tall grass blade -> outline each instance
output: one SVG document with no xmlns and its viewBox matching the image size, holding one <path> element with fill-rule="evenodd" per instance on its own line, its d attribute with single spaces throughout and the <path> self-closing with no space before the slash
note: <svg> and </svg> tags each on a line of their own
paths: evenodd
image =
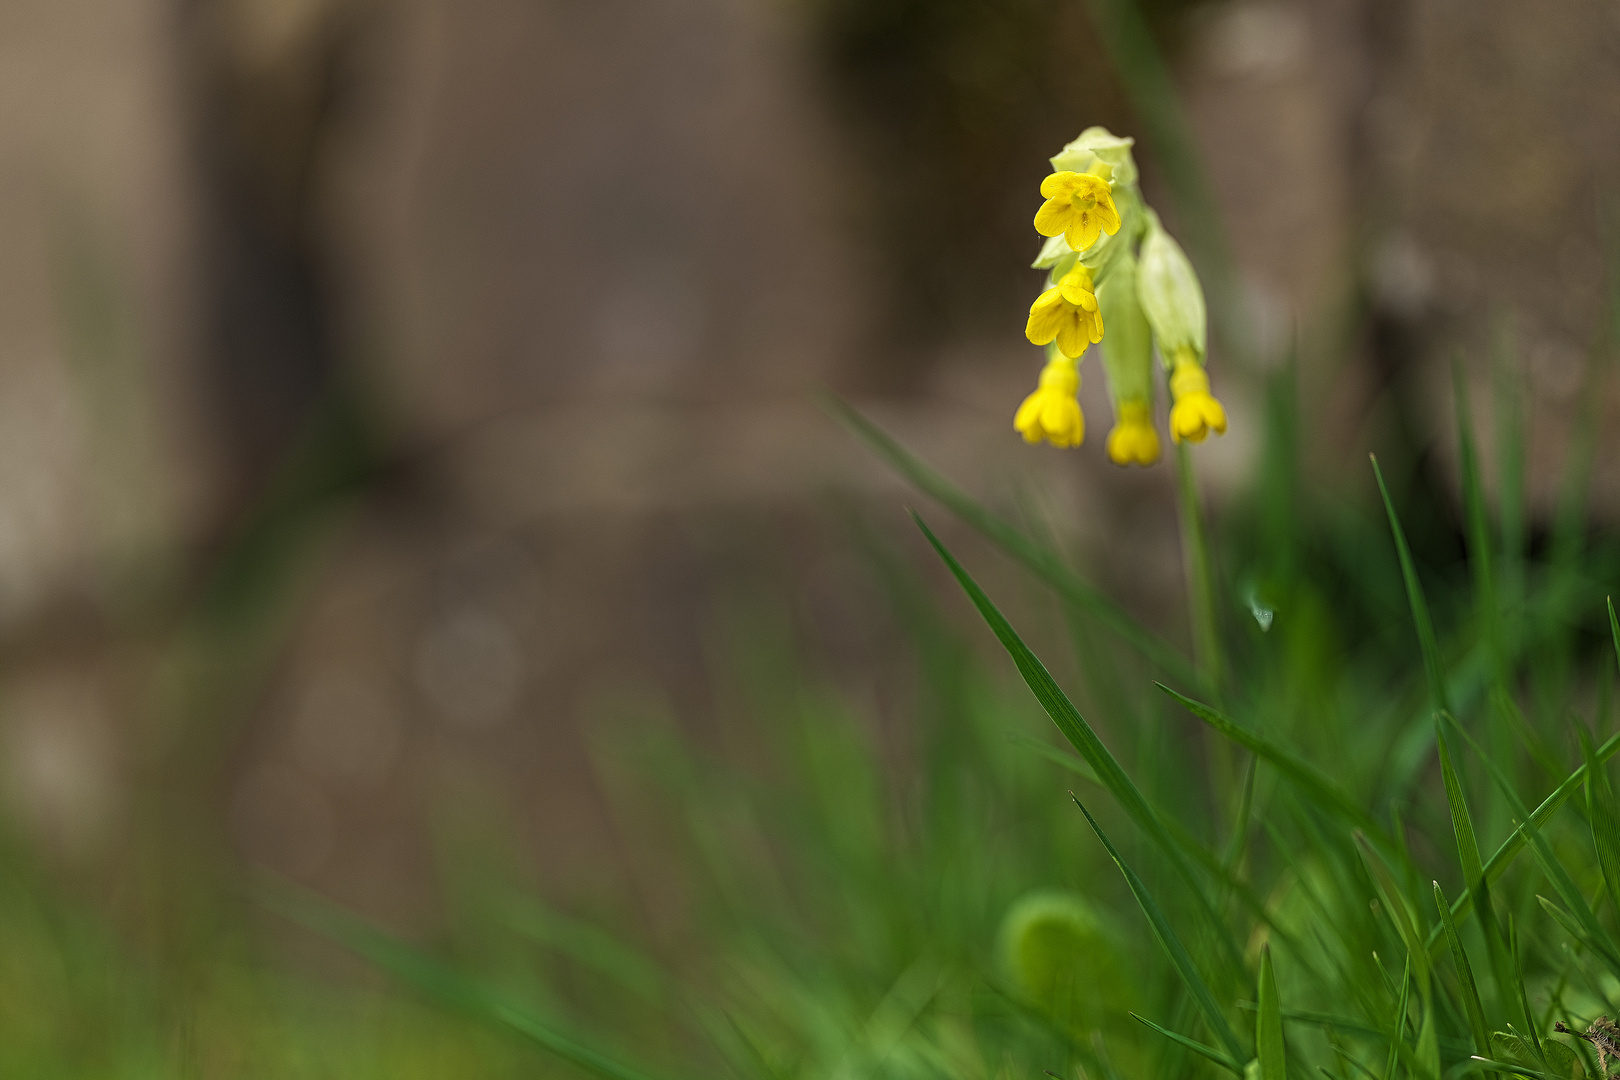
<svg viewBox="0 0 1620 1080">
<path fill-rule="evenodd" d="M 1586 767 L 1586 787 L 1588 806 L 1588 818 L 1595 851 L 1604 882 L 1611 898 L 1620 904 L 1620 816 L 1617 812 L 1612 787 L 1602 766 L 1597 763 L 1590 736 L 1583 728 L 1580 732 L 1580 740 Z"/>
<path fill-rule="evenodd" d="M 1182 1035 L 1158 1024 L 1132 1011 L 1130 1015 L 1141 1024 L 1173 1041 L 1179 1045 L 1200 1055 L 1241 1077 L 1244 1073 L 1243 1066 L 1230 1056 L 1220 1050 Z"/>
<path fill-rule="evenodd" d="M 1500 767 L 1487 755 L 1449 713 L 1441 713 L 1446 722 L 1464 738 L 1481 758 L 1509 804 L 1524 823 L 1523 829 L 1542 870 L 1592 942 L 1594 948 L 1616 974 L 1620 974 L 1620 957 L 1611 938 L 1598 922 L 1593 912 L 1542 834 Z"/>
<path fill-rule="evenodd" d="M 1059 557 L 1010 523 L 987 510 L 852 407 L 833 395 L 824 395 L 822 405 L 907 480 L 1002 549 L 1065 599 L 1091 614 L 1150 661 L 1179 677 L 1201 685 L 1203 680 L 1194 666 L 1176 649 L 1140 624 L 1115 602 L 1075 574 Z"/>
<path fill-rule="evenodd" d="M 1285 1044 L 1283 1034 L 1281 1010 L 1269 945 L 1262 948 L 1257 996 L 1256 1041 L 1261 1080 L 1287 1080 Z"/>
<path fill-rule="evenodd" d="M 1093 831 L 1125 878 L 1132 893 L 1147 918 L 1154 933 L 1201 1014 L 1230 1057 L 1242 1061 L 1248 1056 L 1181 941 L 1142 881 L 1124 860 L 1090 812 L 1071 791 L 1071 797 L 1082 811 Z"/>
<path fill-rule="evenodd" d="M 1587 773 L 1587 768 L 1584 764 L 1575 770 L 1548 795 L 1537 807 L 1498 848 L 1486 862 L 1484 868 L 1484 881 L 1488 884 L 1499 878 L 1528 842 L 1529 826 L 1539 826 L 1545 823 L 1582 784 Z M 1476 896 L 1473 890 L 1467 890 L 1453 902 L 1451 911 L 1454 918 L 1460 918 L 1473 909 Z M 1616 734 L 1604 742 L 1598 749 L 1595 756 L 1599 763 L 1606 762 L 1620 751 L 1620 734 Z M 1441 929 L 1438 925 L 1429 933 L 1428 946 L 1432 954 L 1440 945 Z"/>
<path fill-rule="evenodd" d="M 1377 838 L 1381 844 L 1393 844 L 1388 831 L 1351 796 L 1323 772 L 1298 755 L 1245 727 L 1213 708 L 1159 683 L 1159 689 L 1216 731 L 1270 763 L 1319 803 L 1353 826 Z"/>
<path fill-rule="evenodd" d="M 1438 647 L 1429 610 L 1408 544 L 1376 457 L 1369 455 L 1390 525 L 1429 683 L 1431 696 L 1435 709 L 1449 709 L 1449 707 Z"/>
<path fill-rule="evenodd" d="M 1421 996 L 1426 1002 L 1429 991 L 1430 963 L 1416 913 L 1387 866 L 1361 832 L 1355 833 L 1355 839 L 1382 903 L 1386 914 L 1408 952 L 1408 969 L 1415 973 Z"/>
<path fill-rule="evenodd" d="M 913 518 L 1009 655 L 1044 710 L 1130 817 L 1166 855 L 1217 932 L 1216 938 L 1233 970 L 1242 970 L 1241 952 L 1222 923 L 1187 858 L 1181 852 L 1155 812 L 1109 750 L 990 599 L 919 516 L 913 513 Z"/>
<path fill-rule="evenodd" d="M 1483 868 L 1470 812 L 1446 742 L 1442 723 L 1437 715 L 1435 719 L 1435 734 L 1444 787 L 1465 884 L 1470 888 L 1478 888 L 1483 879 Z"/>
<path fill-rule="evenodd" d="M 1612 638 L 1616 654 L 1617 663 L 1620 663 L 1620 621 L 1617 617 L 1612 597 L 1606 599 Z"/>
<path fill-rule="evenodd" d="M 1486 1024 L 1483 1007 L 1470 963 L 1459 936 L 1441 885 L 1436 880 L 1433 884 L 1434 895 L 1441 922 L 1455 965 L 1464 1006 L 1476 1052 L 1488 1055 L 1491 1051 L 1488 1028 Z"/>
</svg>

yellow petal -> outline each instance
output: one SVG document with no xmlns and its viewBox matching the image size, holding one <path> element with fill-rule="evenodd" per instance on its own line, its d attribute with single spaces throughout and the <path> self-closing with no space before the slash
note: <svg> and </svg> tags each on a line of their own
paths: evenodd
<svg viewBox="0 0 1620 1080">
<path fill-rule="evenodd" d="M 1060 280 L 1059 287 L 1064 300 L 1089 312 L 1097 310 L 1097 300 L 1093 290 L 1091 274 L 1077 263 L 1075 269 L 1071 271 Z"/>
<path fill-rule="evenodd" d="M 1075 210 L 1070 200 L 1053 198 L 1047 200 L 1036 214 L 1034 220 L 1034 227 L 1040 235 L 1051 237 L 1065 232 L 1073 218 Z"/>
<path fill-rule="evenodd" d="M 1065 234 L 1066 240 L 1075 251 L 1083 252 L 1091 247 L 1099 237 L 1101 230 L 1100 222 L 1094 209 L 1089 211 L 1075 211 L 1070 218 Z"/>
<path fill-rule="evenodd" d="M 1084 183 L 1079 178 L 1083 175 L 1072 171 L 1060 171 L 1049 175 L 1041 182 L 1040 193 L 1044 198 L 1067 200 L 1072 197 L 1078 184 Z"/>
<path fill-rule="evenodd" d="M 1089 337 L 1086 326 L 1082 324 L 1081 312 L 1077 309 L 1070 307 L 1065 311 L 1063 320 L 1055 336 L 1059 349 L 1066 357 L 1077 358 L 1084 353 L 1089 343 Z"/>
<path fill-rule="evenodd" d="M 1104 336 L 1104 327 L 1100 309 L 1087 313 L 1086 319 L 1089 339 L 1091 343 L 1100 343 Z"/>
<path fill-rule="evenodd" d="M 1121 220 L 1116 207 L 1110 195 L 1104 193 L 1098 200 L 1094 211 L 1097 217 L 1101 230 L 1110 235 L 1116 234 L 1121 226 Z"/>
<path fill-rule="evenodd" d="M 1027 442 L 1035 443 L 1040 440 L 1039 418 L 1042 406 L 1042 392 L 1037 390 L 1026 397 L 1015 414 L 1014 429 L 1021 433 Z"/>
<path fill-rule="evenodd" d="M 1026 336 L 1031 343 L 1038 345 L 1048 344 L 1056 338 L 1067 316 L 1067 307 L 1063 301 L 1059 288 L 1052 288 L 1043 292 L 1032 305 L 1026 327 Z"/>
</svg>

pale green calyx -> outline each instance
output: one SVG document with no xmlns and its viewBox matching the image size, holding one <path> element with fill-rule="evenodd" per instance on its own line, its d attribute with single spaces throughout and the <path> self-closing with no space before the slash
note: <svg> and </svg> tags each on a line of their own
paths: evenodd
<svg viewBox="0 0 1620 1080">
<path fill-rule="evenodd" d="M 1111 181 L 1115 188 L 1134 186 L 1138 180 L 1138 173 L 1131 151 L 1135 139 L 1115 136 L 1104 127 L 1094 126 L 1083 131 L 1080 136 L 1065 146 L 1059 154 L 1050 159 L 1054 171 L 1092 172 Z"/>
<path fill-rule="evenodd" d="M 1201 364 L 1206 353 L 1207 317 L 1205 300 L 1197 274 L 1180 246 L 1162 227 L 1156 214 L 1148 209 L 1146 230 L 1140 249 L 1138 292 L 1142 308 L 1153 329 L 1161 355 L 1168 364 L 1176 356 L 1191 350 Z"/>
<path fill-rule="evenodd" d="M 1108 279 L 1096 287 L 1096 295 L 1107 334 L 1102 349 L 1110 396 L 1116 404 L 1122 401 L 1150 401 L 1153 393 L 1152 357 L 1152 340 L 1150 326 L 1139 303 L 1139 267 L 1135 258 L 1126 254 L 1117 260 Z"/>
</svg>

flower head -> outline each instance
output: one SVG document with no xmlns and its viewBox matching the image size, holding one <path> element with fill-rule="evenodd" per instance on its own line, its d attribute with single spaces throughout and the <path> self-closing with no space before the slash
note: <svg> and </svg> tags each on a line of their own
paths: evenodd
<svg viewBox="0 0 1620 1080">
<path fill-rule="evenodd" d="M 1091 343 L 1101 342 L 1104 330 L 1102 318 L 1088 269 L 1078 263 L 1054 286 L 1044 291 L 1032 305 L 1026 327 L 1026 336 L 1033 344 L 1046 345 L 1055 341 L 1060 351 L 1067 357 L 1078 358 Z"/>
<path fill-rule="evenodd" d="M 1211 431 L 1221 435 L 1226 430 L 1227 420 L 1224 408 L 1210 393 L 1207 374 L 1194 358 L 1190 349 L 1177 352 L 1169 383 L 1174 402 L 1170 416 L 1170 427 L 1173 441 L 1202 442 Z"/>
<path fill-rule="evenodd" d="M 1102 232 L 1112 235 L 1120 231 L 1121 221 L 1107 181 L 1091 173 L 1063 171 L 1051 174 L 1042 182 L 1040 190 L 1046 201 L 1034 218 L 1036 231 L 1047 237 L 1063 234 L 1073 251 L 1083 252 L 1094 244 Z"/>
<path fill-rule="evenodd" d="M 1137 464 L 1148 467 L 1159 459 L 1161 447 L 1158 434 L 1152 423 L 1149 401 L 1144 400 L 1119 402 L 1116 412 L 1116 422 L 1107 439 L 1106 449 L 1111 461 L 1122 466 Z"/>
<path fill-rule="evenodd" d="M 1076 361 L 1059 353 L 1051 355 L 1039 378 L 1038 388 L 1025 399 L 1015 415 L 1015 427 L 1028 443 L 1038 443 L 1044 438 L 1057 447 L 1071 447 L 1080 445 L 1084 436 L 1084 418 L 1077 399 L 1080 379 Z"/>
</svg>

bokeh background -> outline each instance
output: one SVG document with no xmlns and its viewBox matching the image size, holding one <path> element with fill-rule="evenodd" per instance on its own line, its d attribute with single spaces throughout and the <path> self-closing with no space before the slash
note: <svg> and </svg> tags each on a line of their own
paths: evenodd
<svg viewBox="0 0 1620 1080">
<path fill-rule="evenodd" d="M 1295 363 L 1313 427 L 1311 483 L 1366 491 L 1368 449 L 1410 464 L 1401 481 L 1418 545 L 1460 558 L 1451 431 L 1453 363 L 1485 403 L 1506 356 L 1525 412 L 1532 533 L 1547 529 L 1575 417 L 1597 417 L 1590 525 L 1620 515 L 1620 401 L 1587 367 L 1610 340 L 1607 263 L 1620 217 L 1620 13 L 1606 0 L 1526 6 L 1485 0 L 628 0 L 10 0 L 0 8 L 0 786 L 10 844 L 56 891 L 134 937 L 223 908 L 250 867 L 302 884 L 404 934 L 431 934 L 443 918 L 440 858 L 458 817 L 505 823 L 543 893 L 562 905 L 621 901 L 671 920 L 655 861 L 624 838 L 603 798 L 592 746 L 624 700 L 654 701 L 697 739 L 718 738 L 726 703 L 713 666 L 740 623 L 789 627 L 813 676 L 882 705 L 909 693 L 898 632 L 851 548 L 850 529 L 875 529 L 922 556 L 899 507 L 914 497 L 815 402 L 824 387 L 854 402 L 970 491 L 1004 502 L 1032 489 L 1086 571 L 1172 638 L 1187 639 L 1170 467 L 1122 472 L 1104 461 L 1107 403 L 1094 361 L 1082 395 L 1093 437 L 1079 452 L 1024 447 L 1009 420 L 1041 362 L 1021 330 L 1035 288 L 1033 215 L 1048 156 L 1092 123 L 1137 136 L 1145 192 L 1198 260 L 1229 330 L 1210 363 L 1232 429 L 1195 455 L 1213 514 L 1243 489 L 1256 451 L 1265 373 Z M 248 915 L 274 964 L 358 979 L 298 933 Z M 1165 58 L 1174 99 L 1119 73 L 1130 48 Z"/>
</svg>

